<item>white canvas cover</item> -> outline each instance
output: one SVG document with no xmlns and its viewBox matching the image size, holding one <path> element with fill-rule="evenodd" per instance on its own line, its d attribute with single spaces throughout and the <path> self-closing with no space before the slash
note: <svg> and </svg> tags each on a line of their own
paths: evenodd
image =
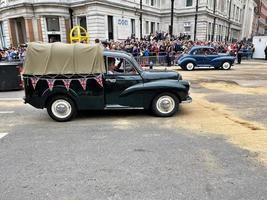
<svg viewBox="0 0 267 200">
<path fill-rule="evenodd" d="M 28 44 L 24 65 L 24 75 L 56 75 L 79 74 L 98 74 L 103 73 L 106 71 L 105 69 L 103 53 L 103 48 L 98 45 L 94 46 L 90 46 L 87 44 L 75 43 L 77 44 L 51 43 L 40 43 L 34 42 Z"/>
</svg>

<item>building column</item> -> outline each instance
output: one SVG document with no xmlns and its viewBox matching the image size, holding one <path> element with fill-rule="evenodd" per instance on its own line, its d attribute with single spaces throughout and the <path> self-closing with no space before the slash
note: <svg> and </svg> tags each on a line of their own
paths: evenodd
<svg viewBox="0 0 267 200">
<path fill-rule="evenodd" d="M 48 36 L 46 30 L 46 18 L 42 16 L 42 17 L 39 18 L 41 31 L 38 33 L 40 33 L 40 37 L 41 37 L 43 42 L 48 42 Z"/>
<path fill-rule="evenodd" d="M 9 19 L 8 22 L 9 37 L 10 39 L 10 46 L 11 46 L 13 47 L 18 45 L 17 38 L 16 34 L 15 21 L 14 19 Z"/>
<path fill-rule="evenodd" d="M 25 19 L 26 31 L 26 41 L 29 42 L 33 42 L 35 40 L 33 27 L 33 23 L 31 18 L 27 19 Z"/>
<path fill-rule="evenodd" d="M 94 15 L 87 15 L 87 30 L 89 35 L 90 43 L 93 43 L 96 38 L 103 40 L 107 39 L 106 35 L 108 28 L 107 20 L 107 16 L 106 16 L 102 14 L 96 14 Z M 115 35 L 115 21 L 114 24 L 114 38 L 116 38 Z M 114 21 L 114 18 L 113 19 Z"/>
<path fill-rule="evenodd" d="M 61 42 L 66 43 L 67 41 L 67 36 L 68 38 L 67 33 L 65 21 L 65 18 L 63 17 L 59 17 L 60 34 L 60 36 Z"/>
<path fill-rule="evenodd" d="M 41 18 L 40 16 L 37 20 L 37 24 L 38 36 L 38 40 L 42 42 L 44 41 L 43 38 L 43 32 L 42 27 Z"/>
<path fill-rule="evenodd" d="M 10 46 L 10 42 L 9 29 L 9 22 L 8 20 L 4 20 L 3 22 L 2 20 L 2 29 L 3 33 L 2 38 L 3 42 L 2 40 L 3 43 L 1 44 L 4 45 L 0 48 L 5 48 Z"/>
<path fill-rule="evenodd" d="M 71 28 L 70 23 L 70 19 L 66 18 L 65 17 L 65 22 L 66 36 L 66 42 L 69 43 L 70 43 L 70 34 Z"/>
</svg>

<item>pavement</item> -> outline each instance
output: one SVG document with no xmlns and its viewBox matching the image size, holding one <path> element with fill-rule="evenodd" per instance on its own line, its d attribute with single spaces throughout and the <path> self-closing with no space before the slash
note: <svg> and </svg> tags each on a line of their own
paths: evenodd
<svg viewBox="0 0 267 200">
<path fill-rule="evenodd" d="M 267 118 L 266 93 L 267 67 L 265 63 L 245 62 L 228 71 L 216 70 L 198 70 L 191 72 L 182 71 L 176 68 L 179 73 L 192 82 L 191 94 L 193 98 L 193 104 L 181 105 L 178 114 L 171 118 L 158 118 L 150 115 L 144 111 L 129 111 L 83 112 L 73 121 L 66 123 L 57 123 L 51 120 L 45 110 L 37 110 L 28 105 L 24 105 L 21 99 L 24 91 L 0 92 L 0 200 L 26 200 L 30 199 L 47 200 L 75 200 L 100 199 L 115 200 L 126 199 L 133 200 L 214 199 L 229 199 L 263 200 L 267 199 Z"/>
</svg>

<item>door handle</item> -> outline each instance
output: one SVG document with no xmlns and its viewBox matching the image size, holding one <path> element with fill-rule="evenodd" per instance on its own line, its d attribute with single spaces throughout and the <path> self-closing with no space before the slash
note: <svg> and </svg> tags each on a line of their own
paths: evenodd
<svg viewBox="0 0 267 200">
<path fill-rule="evenodd" d="M 112 83 L 116 83 L 116 79 L 106 79 L 106 81 Z"/>
</svg>

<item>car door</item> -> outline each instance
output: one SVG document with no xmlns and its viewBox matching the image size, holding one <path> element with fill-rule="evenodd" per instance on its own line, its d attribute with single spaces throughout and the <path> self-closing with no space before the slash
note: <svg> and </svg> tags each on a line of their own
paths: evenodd
<svg viewBox="0 0 267 200">
<path fill-rule="evenodd" d="M 133 93 L 129 95 L 122 95 L 123 92 L 128 88 L 135 85 L 140 84 L 141 84 L 140 87 L 144 86 L 143 85 L 143 80 L 138 71 L 130 60 L 123 58 L 119 58 L 120 62 L 116 64 L 118 65 L 122 65 L 116 70 L 118 71 L 110 72 L 108 69 L 108 73 L 104 75 L 104 80 L 105 100 L 106 108 L 121 108 L 126 107 L 124 108 L 130 107 L 139 108 L 143 107 L 143 95 L 141 92 L 135 93 Z M 107 60 L 109 59 L 108 57 Z"/>
<path fill-rule="evenodd" d="M 203 49 L 201 48 L 197 49 L 192 53 L 193 58 L 197 61 L 196 62 L 197 66 L 199 66 L 203 65 L 204 60 L 204 56 Z"/>
<path fill-rule="evenodd" d="M 214 64 L 213 60 L 218 57 L 218 55 L 215 49 L 211 48 L 209 48 L 205 49 L 205 51 L 204 61 L 203 65 L 210 66 L 214 66 Z"/>
</svg>

